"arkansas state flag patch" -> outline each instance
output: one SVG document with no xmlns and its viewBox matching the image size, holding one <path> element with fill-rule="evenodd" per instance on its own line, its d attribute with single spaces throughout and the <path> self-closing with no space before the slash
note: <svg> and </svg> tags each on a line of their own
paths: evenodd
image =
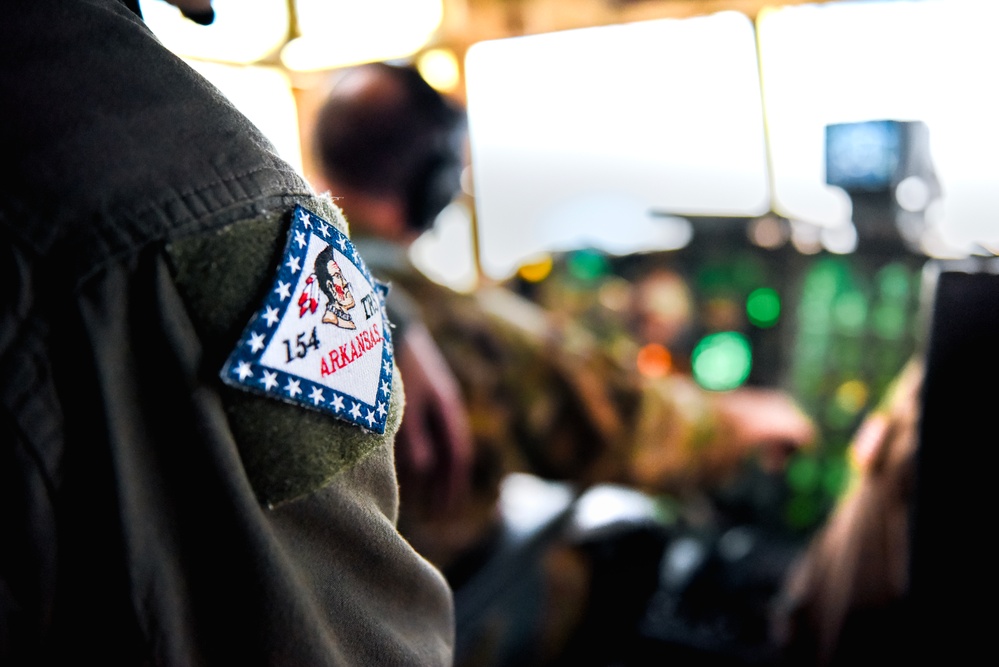
<svg viewBox="0 0 999 667">
<path fill-rule="evenodd" d="M 320 216 L 297 205 L 284 252 L 274 283 L 259 311 L 250 319 L 236 348 L 232 351 L 219 376 L 227 384 L 333 415 L 377 433 L 384 433 L 392 389 L 393 351 L 384 304 L 386 287 L 375 281 L 348 238 Z"/>
</svg>

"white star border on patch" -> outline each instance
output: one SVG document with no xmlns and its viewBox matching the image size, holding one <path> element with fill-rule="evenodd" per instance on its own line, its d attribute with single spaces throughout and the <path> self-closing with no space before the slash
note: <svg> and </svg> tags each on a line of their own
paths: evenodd
<svg viewBox="0 0 999 667">
<path fill-rule="evenodd" d="M 315 213 L 296 205 L 281 261 L 267 296 L 248 324 L 220 374 L 225 383 L 332 415 L 374 432 L 384 433 L 388 412 L 386 408 L 393 384 L 393 343 L 391 337 L 391 326 L 384 312 L 384 304 L 387 287 L 374 279 L 347 237 L 334 226 Z M 373 287 L 383 311 L 382 316 L 383 355 L 375 403 L 370 405 L 354 396 L 340 392 L 308 379 L 260 364 L 260 360 L 276 331 L 274 324 L 284 318 L 287 310 L 295 304 L 289 297 L 289 286 L 296 285 L 308 245 L 300 242 L 310 234 L 317 236 L 327 243 L 349 249 L 344 255 L 357 268 Z"/>
</svg>

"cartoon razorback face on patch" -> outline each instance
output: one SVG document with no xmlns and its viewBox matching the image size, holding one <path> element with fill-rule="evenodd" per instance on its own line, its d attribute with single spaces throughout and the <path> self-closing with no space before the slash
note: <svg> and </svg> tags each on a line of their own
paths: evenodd
<svg viewBox="0 0 999 667">
<path fill-rule="evenodd" d="M 325 323 L 329 323 L 344 329 L 356 329 L 356 325 L 348 311 L 355 307 L 356 303 L 350 288 L 350 284 L 344 276 L 338 264 L 333 258 L 332 248 L 328 246 L 315 257 L 314 272 L 320 288 L 327 297 L 328 301 L 326 311 L 321 320 Z"/>
</svg>

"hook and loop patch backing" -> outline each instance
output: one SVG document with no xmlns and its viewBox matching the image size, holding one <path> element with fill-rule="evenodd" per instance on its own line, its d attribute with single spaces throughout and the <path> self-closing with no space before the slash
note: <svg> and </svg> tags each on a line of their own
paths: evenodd
<svg viewBox="0 0 999 667">
<path fill-rule="evenodd" d="M 261 308 L 252 317 L 219 374 L 225 384 L 323 412 L 374 432 L 384 434 L 392 390 L 393 354 L 389 323 L 384 311 L 387 287 L 374 279 L 349 239 L 327 220 L 300 206 L 296 206 L 278 272 Z"/>
</svg>

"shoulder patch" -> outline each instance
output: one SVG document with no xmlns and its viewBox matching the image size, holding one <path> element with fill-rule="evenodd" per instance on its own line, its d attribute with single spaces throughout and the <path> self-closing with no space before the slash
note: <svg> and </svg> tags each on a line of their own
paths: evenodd
<svg viewBox="0 0 999 667">
<path fill-rule="evenodd" d="M 349 239 L 328 221 L 300 206 L 296 206 L 282 259 L 273 284 L 260 309 L 254 314 L 220 372 L 221 380 L 232 386 L 323 412 L 378 433 L 384 433 L 392 390 L 393 348 L 384 303 L 387 287 L 374 279 Z"/>
</svg>

